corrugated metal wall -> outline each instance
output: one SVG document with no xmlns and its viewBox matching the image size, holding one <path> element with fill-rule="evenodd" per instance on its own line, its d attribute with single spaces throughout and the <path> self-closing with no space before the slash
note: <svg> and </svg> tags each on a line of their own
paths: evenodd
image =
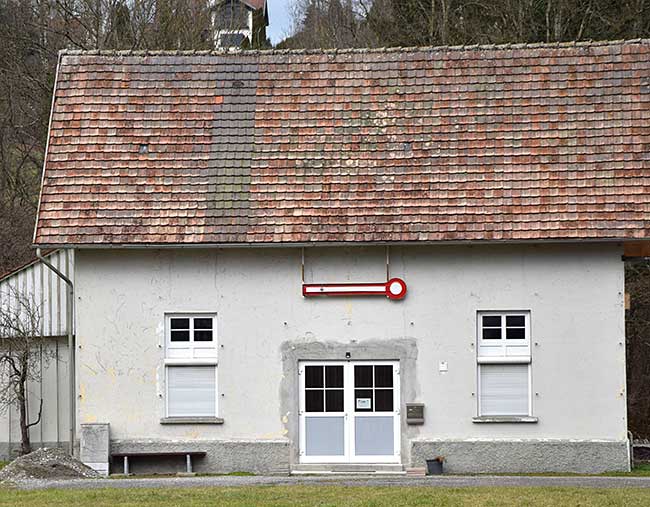
<svg viewBox="0 0 650 507">
<path fill-rule="evenodd" d="M 66 310 L 67 304 L 65 283 L 51 270 L 40 262 L 37 261 L 0 280 L 0 306 L 8 300 L 11 302 L 12 295 L 16 290 L 21 294 L 32 295 L 40 308 L 41 318 L 42 334 L 49 337 L 56 336 L 63 336 L 67 334 L 66 323 Z M 53 265 L 74 282 L 74 253 L 70 250 L 58 250 L 48 254 L 47 258 Z"/>
<path fill-rule="evenodd" d="M 41 382 L 30 382 L 28 388 L 28 405 L 31 422 L 37 419 L 41 399 L 43 399 L 43 411 L 41 423 L 29 429 L 33 446 L 65 446 L 69 435 L 68 415 L 69 411 L 68 378 L 68 360 L 66 318 L 67 296 L 65 283 L 39 260 L 0 280 L 0 304 L 12 304 L 12 296 L 14 290 L 34 298 L 40 308 L 42 333 L 45 337 L 42 348 L 38 351 L 41 374 Z M 15 452 L 20 446 L 19 414 L 17 408 L 13 407 L 0 414 L 0 460 L 15 456 Z M 74 279 L 74 251 L 58 250 L 47 255 L 48 260 L 70 279 Z"/>
<path fill-rule="evenodd" d="M 30 382 L 28 386 L 28 407 L 31 421 L 37 420 L 41 397 L 43 400 L 43 411 L 41 423 L 30 428 L 30 436 L 33 447 L 66 447 L 69 435 L 68 428 L 69 399 L 67 386 L 68 380 L 68 353 L 66 340 L 62 338 L 46 339 L 42 355 L 45 359 L 49 354 L 57 358 L 49 361 L 44 360 L 41 364 L 42 370 L 42 382 Z M 20 446 L 20 437 L 19 414 L 15 406 L 0 415 L 0 459 L 14 458 Z"/>
</svg>

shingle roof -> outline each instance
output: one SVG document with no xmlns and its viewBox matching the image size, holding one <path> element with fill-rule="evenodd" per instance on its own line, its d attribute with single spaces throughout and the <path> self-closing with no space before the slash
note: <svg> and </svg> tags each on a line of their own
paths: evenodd
<svg viewBox="0 0 650 507">
<path fill-rule="evenodd" d="M 266 4 L 266 0 L 241 0 L 243 3 L 254 9 L 260 9 L 264 8 Z"/>
<path fill-rule="evenodd" d="M 621 42 L 477 47 L 326 51 L 275 51 L 220 53 L 64 53 L 60 60 L 35 242 L 42 245 L 375 242 L 503 240 L 650 239 L 650 40 Z"/>
</svg>

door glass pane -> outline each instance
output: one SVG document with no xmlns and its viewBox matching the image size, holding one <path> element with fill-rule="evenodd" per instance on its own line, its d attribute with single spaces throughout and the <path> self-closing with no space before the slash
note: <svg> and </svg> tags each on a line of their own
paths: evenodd
<svg viewBox="0 0 650 507">
<path fill-rule="evenodd" d="M 310 388 L 323 388 L 323 366 L 305 366 L 305 387 Z"/>
<path fill-rule="evenodd" d="M 367 416 L 355 417 L 355 454 L 358 456 L 389 456 L 394 454 L 394 418 L 392 415 L 385 417 Z"/>
<path fill-rule="evenodd" d="M 375 389 L 375 412 L 393 412 L 393 389 Z"/>
<path fill-rule="evenodd" d="M 318 390 L 305 390 L 305 408 L 306 412 L 324 412 L 324 407 L 323 390 L 316 389 Z"/>
<path fill-rule="evenodd" d="M 345 453 L 345 443 L 344 439 L 345 429 L 345 420 L 343 416 L 340 417 L 305 417 L 305 441 L 306 445 L 305 454 L 308 456 L 343 456 Z"/>
<path fill-rule="evenodd" d="M 326 366 L 325 371 L 326 383 L 326 387 L 331 388 L 343 388 L 343 366 Z"/>
<path fill-rule="evenodd" d="M 326 406 L 326 412 L 344 412 L 344 401 L 343 390 L 334 389 L 336 390 L 326 390 L 325 394 Z"/>
<path fill-rule="evenodd" d="M 355 383 L 355 387 L 373 387 L 373 366 L 365 366 L 355 365 L 354 370 Z"/>
<path fill-rule="evenodd" d="M 393 387 L 393 366 L 389 365 L 380 365 L 375 367 L 375 387 Z"/>
<path fill-rule="evenodd" d="M 373 391 L 370 389 L 355 389 L 355 412 L 372 412 L 372 399 Z"/>
</svg>

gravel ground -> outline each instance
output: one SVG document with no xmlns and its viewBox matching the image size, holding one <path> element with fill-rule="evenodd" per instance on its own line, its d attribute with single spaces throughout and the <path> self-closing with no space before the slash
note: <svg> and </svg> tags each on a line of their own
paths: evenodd
<svg viewBox="0 0 650 507">
<path fill-rule="evenodd" d="M 81 478 L 97 478 L 99 474 L 75 458 L 71 457 L 63 449 L 53 449 L 41 448 L 29 454 L 17 458 L 0 471 L 0 484 L 19 484 L 24 481 L 59 480 Z"/>
<path fill-rule="evenodd" d="M 33 490 L 54 488 L 63 489 L 136 488 L 228 487 L 268 485 L 332 485 L 355 486 L 406 486 L 441 487 L 521 486 L 607 488 L 650 488 L 650 477 L 581 477 L 577 476 L 563 477 L 505 476 L 446 476 L 424 477 L 400 476 L 257 476 L 240 477 L 233 476 L 206 476 L 202 477 L 175 477 L 153 478 L 105 479 L 37 480 L 23 481 L 17 486 L 21 489 Z"/>
</svg>

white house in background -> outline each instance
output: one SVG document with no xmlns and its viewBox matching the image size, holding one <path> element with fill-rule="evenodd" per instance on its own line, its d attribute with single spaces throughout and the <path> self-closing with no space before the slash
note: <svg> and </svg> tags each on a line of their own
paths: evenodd
<svg viewBox="0 0 650 507">
<path fill-rule="evenodd" d="M 444 456 L 451 472 L 593 472 L 628 469 L 623 258 L 648 252 L 650 105 L 650 42 L 628 42 L 340 51 L 137 54 L 64 52 L 59 62 L 35 244 L 75 251 L 77 429 L 103 424 L 115 471 L 122 470 L 124 454 L 131 455 L 130 470 L 170 470 L 170 460 L 191 457 L 196 471 L 247 470 L 260 473 L 334 469 L 392 471 L 423 467 L 427 459 Z"/>
<path fill-rule="evenodd" d="M 67 307 L 66 284 L 40 261 L 36 259 L 0 277 L 0 308 L 15 304 L 16 293 L 29 297 L 38 308 L 43 339 L 43 349 L 36 352 L 39 357 L 39 371 L 40 381 L 28 383 L 28 404 L 31 423 L 37 420 L 41 399 L 43 400 L 42 422 L 30 428 L 30 438 L 33 447 L 58 447 L 67 448 L 69 441 L 70 418 L 67 329 L 66 317 Z M 0 414 L 0 460 L 7 460 L 15 457 L 20 448 L 20 437 L 19 415 L 17 407 L 9 407 Z M 70 250 L 55 250 L 45 255 L 46 260 L 68 277 L 74 277 L 74 252 Z"/>
<path fill-rule="evenodd" d="M 239 48 L 245 45 L 257 45 L 266 41 L 266 28 L 269 23 L 267 0 L 214 0 L 212 4 L 212 19 L 216 48 Z"/>
</svg>

